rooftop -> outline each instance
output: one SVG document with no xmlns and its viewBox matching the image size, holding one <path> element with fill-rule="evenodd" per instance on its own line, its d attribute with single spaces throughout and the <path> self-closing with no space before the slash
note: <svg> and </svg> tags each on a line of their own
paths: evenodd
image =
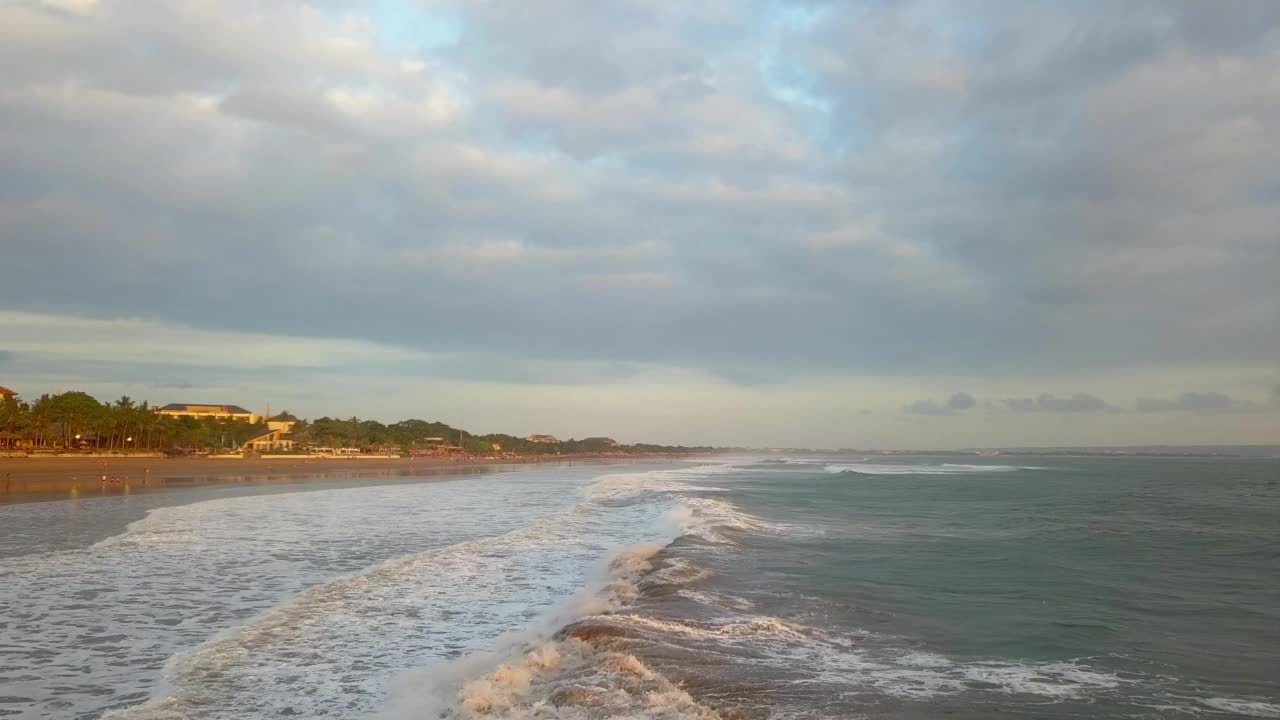
<svg viewBox="0 0 1280 720">
<path fill-rule="evenodd" d="M 17 394 L 16 392 L 7 388 L 3 386 L 0 386 L 0 396 L 16 396 Z"/>
<path fill-rule="evenodd" d="M 246 440 L 246 443 L 250 443 L 268 438 L 280 439 L 285 434 L 283 430 L 276 429 L 274 430 L 267 430 L 256 434 Z"/>
<path fill-rule="evenodd" d="M 219 412 L 229 414 L 252 414 L 250 411 L 236 405 L 179 403 L 171 403 L 159 408 L 160 411 L 185 412 Z"/>
</svg>

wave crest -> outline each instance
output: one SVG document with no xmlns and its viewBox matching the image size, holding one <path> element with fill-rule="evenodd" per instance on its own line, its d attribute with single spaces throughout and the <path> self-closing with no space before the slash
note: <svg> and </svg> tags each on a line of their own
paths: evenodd
<svg viewBox="0 0 1280 720">
<path fill-rule="evenodd" d="M 1038 468 L 1006 465 L 980 465 L 949 463 L 933 465 L 913 465 L 858 463 L 835 463 L 824 466 L 825 472 L 832 474 L 885 475 L 954 475 L 992 473 L 1005 473 Z"/>
<path fill-rule="evenodd" d="M 582 593 L 568 606 L 538 619 L 522 632 L 505 637 L 494 651 L 469 655 L 444 667 L 427 669 L 404 677 L 400 694 L 379 717 L 385 720 L 406 720 L 427 717 L 456 718 L 536 718 L 581 717 L 581 708 L 590 708 L 610 716 L 715 720 L 721 716 L 714 710 L 695 701 L 688 693 L 632 655 L 607 649 L 612 638 L 573 621 L 589 617 L 605 617 L 620 611 L 637 597 L 640 581 L 653 571 L 653 558 L 663 547 L 656 542 L 614 550 L 602 563 L 607 579 L 592 593 Z"/>
</svg>

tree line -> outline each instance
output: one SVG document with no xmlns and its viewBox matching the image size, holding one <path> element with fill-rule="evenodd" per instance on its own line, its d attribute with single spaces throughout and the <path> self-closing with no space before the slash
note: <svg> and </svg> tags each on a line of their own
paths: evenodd
<svg viewBox="0 0 1280 720">
<path fill-rule="evenodd" d="M 178 448 L 198 450 L 235 449 L 267 429 L 265 422 L 252 423 L 228 419 L 177 417 L 159 414 L 146 402 L 139 403 L 127 396 L 106 404 L 81 391 L 47 394 L 29 403 L 13 396 L 0 401 L 0 432 L 19 437 L 22 444 L 37 449 L 72 449 L 105 451 L 160 451 Z M 606 438 L 573 439 L 557 443 L 535 443 L 522 438 L 500 433 L 479 435 L 439 422 L 410 419 L 389 424 L 353 417 L 344 420 L 324 416 L 307 422 L 285 411 L 273 418 L 295 422 L 289 436 L 300 447 L 341 447 L 406 452 L 413 449 L 443 445 L 459 447 L 470 453 L 487 454 L 496 450 L 525 454 L 710 452 L 710 447 L 644 445 L 622 446 Z"/>
<path fill-rule="evenodd" d="M 115 402 L 103 403 L 80 390 L 55 394 L 46 394 L 29 403 L 15 397 L 7 397 L 0 405 L 0 431 L 20 437 L 24 444 L 37 449 L 84 449 L 104 451 L 161 450 L 176 447 L 207 448 L 234 448 L 264 429 L 264 425 L 232 420 L 181 418 L 158 414 L 146 401 L 139 403 L 125 395 Z"/>
</svg>

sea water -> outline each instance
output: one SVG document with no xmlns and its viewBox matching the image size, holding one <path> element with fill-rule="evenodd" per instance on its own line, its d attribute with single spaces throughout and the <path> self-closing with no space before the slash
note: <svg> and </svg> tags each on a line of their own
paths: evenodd
<svg viewBox="0 0 1280 720">
<path fill-rule="evenodd" d="M 539 468 L 451 481 L 290 489 L 295 491 L 213 498 L 192 492 L 191 502 L 137 511 L 138 497 L 0 506 L 0 718 L 530 718 L 1125 717 L 1280 717 L 1280 463 L 1267 459 L 831 457 L 773 457 L 689 465 Z"/>
</svg>

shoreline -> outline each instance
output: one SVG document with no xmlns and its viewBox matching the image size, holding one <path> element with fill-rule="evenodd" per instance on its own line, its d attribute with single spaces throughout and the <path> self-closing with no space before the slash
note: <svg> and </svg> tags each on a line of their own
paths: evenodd
<svg viewBox="0 0 1280 720">
<path fill-rule="evenodd" d="M 176 458 L 112 456 L 82 457 L 0 457 L 0 504 L 44 501 L 62 498 L 126 494 L 136 490 L 187 487 L 212 484 L 286 482 L 333 479 L 364 479 L 473 474 L 533 464 L 622 463 L 638 461 L 687 459 L 685 455 L 660 454 L 625 456 L 602 454 L 584 454 L 569 456 L 531 456 L 495 459 L 407 458 L 247 458 L 227 459 L 203 457 Z"/>
</svg>

